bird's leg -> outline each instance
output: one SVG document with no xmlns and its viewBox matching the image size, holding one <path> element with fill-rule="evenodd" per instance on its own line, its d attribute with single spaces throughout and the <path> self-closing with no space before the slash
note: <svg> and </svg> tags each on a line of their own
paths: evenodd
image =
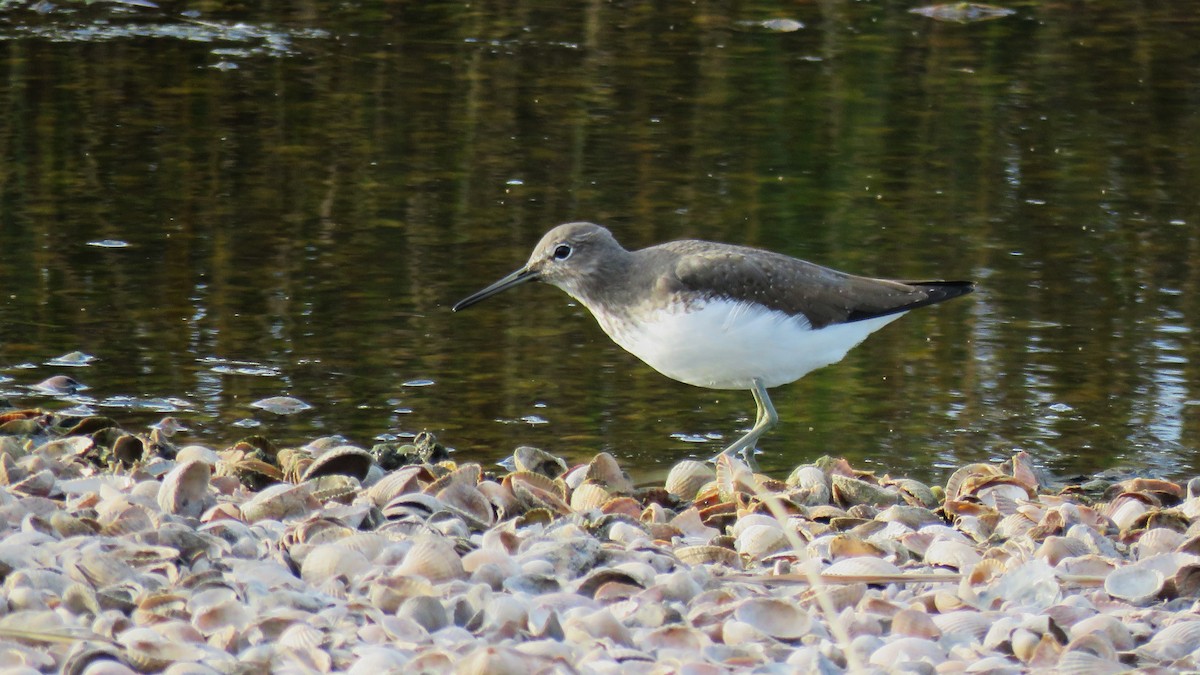
<svg viewBox="0 0 1200 675">
<path fill-rule="evenodd" d="M 723 450 L 720 454 L 732 455 L 736 453 L 741 453 L 745 461 L 753 469 L 755 465 L 752 454 L 758 440 L 764 433 L 776 425 L 778 421 L 778 415 L 760 379 L 755 378 L 752 382 L 751 392 L 756 403 L 757 408 L 756 421 L 747 433 Z"/>
</svg>

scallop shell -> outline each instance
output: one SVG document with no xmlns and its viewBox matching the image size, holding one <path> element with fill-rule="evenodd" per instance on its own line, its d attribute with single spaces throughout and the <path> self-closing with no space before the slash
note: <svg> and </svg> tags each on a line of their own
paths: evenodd
<svg viewBox="0 0 1200 675">
<path fill-rule="evenodd" d="M 1125 622 L 1114 616 L 1106 614 L 1099 614 L 1080 620 L 1070 627 L 1069 633 L 1072 642 L 1089 635 L 1100 635 L 1109 648 L 1118 651 L 1128 651 L 1134 647 L 1136 640 L 1132 632 Z"/>
<path fill-rule="evenodd" d="M 388 473 L 366 490 L 367 497 L 378 507 L 382 508 L 395 498 L 401 495 L 414 492 L 420 492 L 423 488 L 422 482 L 428 483 L 435 479 L 425 466 L 407 466 Z"/>
<path fill-rule="evenodd" d="M 1144 559 L 1154 555 L 1176 551 L 1187 539 L 1187 535 L 1168 528 L 1154 528 L 1143 533 L 1133 547 L 1135 555 L 1138 559 Z"/>
<path fill-rule="evenodd" d="M 870 653 L 869 662 L 873 665 L 888 668 L 894 667 L 898 663 L 912 662 L 917 663 L 924 662 L 934 667 L 946 661 L 947 655 L 946 650 L 937 643 L 931 640 L 915 637 L 902 637 L 892 640 Z"/>
<path fill-rule="evenodd" d="M 541 474 L 551 478 L 559 477 L 567 471 L 568 467 L 565 461 L 542 450 L 531 446 L 520 446 L 513 452 L 514 465 L 518 471 L 527 471 Z"/>
<path fill-rule="evenodd" d="M 883 507 L 891 506 L 902 501 L 899 492 L 860 479 L 834 474 L 831 478 L 833 500 L 844 507 L 864 504 Z"/>
<path fill-rule="evenodd" d="M 384 516 L 389 519 L 401 519 L 407 517 L 413 517 L 425 520 L 434 513 L 444 510 L 445 506 L 436 497 L 423 493 L 403 493 L 388 502 L 381 510 Z"/>
<path fill-rule="evenodd" d="M 1075 538 L 1058 536 L 1047 536 L 1033 553 L 1033 557 L 1045 560 L 1050 566 L 1056 566 L 1065 559 L 1074 558 L 1088 554 L 1089 550 L 1085 542 Z"/>
<path fill-rule="evenodd" d="M 701 487 L 707 484 L 715 479 L 715 473 L 712 468 L 705 463 L 694 460 L 684 460 L 675 464 L 669 472 L 664 485 L 668 491 L 686 502 L 695 498 Z"/>
<path fill-rule="evenodd" d="M 1115 570 L 1105 577 L 1104 589 L 1111 596 L 1136 604 L 1148 603 L 1156 599 L 1165 586 L 1166 576 L 1158 570 L 1135 565 L 1129 565 Z"/>
<path fill-rule="evenodd" d="M 851 534 L 839 534 L 828 538 L 828 555 L 831 560 L 864 556 L 882 557 L 886 552 L 878 546 Z"/>
<path fill-rule="evenodd" d="M 1137 649 L 1136 653 L 1140 655 L 1161 661 L 1171 661 L 1182 658 L 1195 651 L 1197 646 L 1200 642 L 1200 621 L 1195 620 L 1185 621 L 1174 623 L 1161 629 L 1155 633 L 1148 643 Z"/>
<path fill-rule="evenodd" d="M 206 637 L 224 629 L 232 629 L 238 633 L 251 623 L 252 615 L 247 607 L 239 598 L 236 592 L 229 588 L 217 587 L 203 590 L 186 599 L 192 625 Z"/>
<path fill-rule="evenodd" d="M 600 508 L 601 512 L 605 514 L 622 514 L 636 520 L 640 520 L 642 511 L 642 507 L 640 503 L 629 497 L 615 497 L 602 504 Z"/>
<path fill-rule="evenodd" d="M 927 612 L 917 610 L 909 608 L 899 610 L 892 618 L 891 629 L 893 634 L 936 640 L 941 636 L 942 632 Z"/>
<path fill-rule="evenodd" d="M 267 487 L 241 506 L 241 513 L 246 522 L 252 523 L 262 520 L 282 520 L 302 516 L 320 505 L 312 497 L 310 485 L 294 485 L 282 483 Z"/>
<path fill-rule="evenodd" d="M 1115 659 L 1106 659 L 1086 652 L 1069 650 L 1061 656 L 1053 671 L 1061 675 L 1116 675 L 1129 672 L 1129 667 Z"/>
<path fill-rule="evenodd" d="M 614 494 L 627 494 L 633 492 L 634 486 L 627 474 L 621 468 L 613 456 L 605 451 L 597 454 L 589 464 L 586 474 L 586 479 L 590 479 L 604 485 Z"/>
<path fill-rule="evenodd" d="M 947 481 L 945 489 L 946 500 L 958 500 L 968 492 L 964 488 L 964 484 L 970 479 L 976 479 L 980 477 L 991 477 L 1003 474 L 998 468 L 990 464 L 974 463 L 960 468 L 953 472 Z"/>
<path fill-rule="evenodd" d="M 351 445 L 344 445 L 328 449 L 315 458 L 300 478 L 304 481 L 320 476 L 335 474 L 347 475 L 355 478 L 360 482 L 366 478 L 369 471 L 374 462 L 374 456 L 366 450 Z"/>
<path fill-rule="evenodd" d="M 680 547 L 675 550 L 675 556 L 682 562 L 689 565 L 721 564 L 736 569 L 742 569 L 741 559 L 736 551 L 722 546 L 702 545 Z"/>
<path fill-rule="evenodd" d="M 475 483 L 464 481 L 456 481 L 436 493 L 437 499 L 462 518 L 474 529 L 481 530 L 488 528 L 495 522 L 495 514 L 491 503 L 483 493 L 477 488 Z"/>
<path fill-rule="evenodd" d="M 837 583 L 835 584 L 826 584 L 818 587 L 805 590 L 800 596 L 804 605 L 823 607 L 829 605 L 839 612 L 847 608 L 857 606 L 867 594 L 867 583 Z"/>
<path fill-rule="evenodd" d="M 931 620 L 943 634 L 950 634 L 959 633 L 969 635 L 976 640 L 982 640 L 997 619 L 995 615 L 965 609 L 931 616 Z"/>
<path fill-rule="evenodd" d="M 369 597 L 372 606 L 387 613 L 394 613 L 408 598 L 419 595 L 433 595 L 435 590 L 432 584 L 421 576 L 393 576 L 374 578 L 370 584 Z"/>
<path fill-rule="evenodd" d="M 776 524 L 770 525 L 759 524 L 750 526 L 742 529 L 735 539 L 735 548 L 741 555 L 753 560 L 760 560 L 766 556 L 787 548 L 789 544 L 787 536 Z"/>
<path fill-rule="evenodd" d="M 311 488 L 312 497 L 317 501 L 323 503 L 334 501 L 349 503 L 355 496 L 361 492 L 361 482 L 356 478 L 347 474 L 331 473 L 312 477 L 306 481 Z"/>
<path fill-rule="evenodd" d="M 420 576 L 435 584 L 449 580 L 463 578 L 466 574 L 461 559 L 450 543 L 443 538 L 435 535 L 422 535 L 415 538 L 412 546 L 406 554 L 402 562 L 395 570 L 396 574 L 415 575 Z"/>
<path fill-rule="evenodd" d="M 318 585 L 329 579 L 341 576 L 351 581 L 370 570 L 371 565 L 367 557 L 360 552 L 337 543 L 328 543 L 314 546 L 304 557 L 300 572 L 301 578 L 311 584 Z"/>
<path fill-rule="evenodd" d="M 199 662 L 207 656 L 207 652 L 196 645 L 173 640 L 151 628 L 133 628 L 120 634 L 119 642 L 129 663 L 142 672 L 158 672 L 177 662 Z"/>
<path fill-rule="evenodd" d="M 791 602 L 773 598 L 749 598 L 738 604 L 733 614 L 736 619 L 749 625 L 764 634 L 780 640 L 796 640 L 808 634 L 812 627 L 812 617 Z"/>
<path fill-rule="evenodd" d="M 948 567 L 962 571 L 967 570 L 981 561 L 982 557 L 973 546 L 957 541 L 941 539 L 933 541 L 926 550 L 923 560 L 930 565 Z"/>
<path fill-rule="evenodd" d="M 823 570 L 822 576 L 829 577 L 883 577 L 901 575 L 902 571 L 895 564 L 881 558 L 860 556 L 836 561 Z"/>
<path fill-rule="evenodd" d="M 570 505 L 573 510 L 580 512 L 599 508 L 613 498 L 612 494 L 599 483 L 591 482 L 584 482 L 572 491 Z"/>
<path fill-rule="evenodd" d="M 475 463 L 468 463 L 457 467 L 428 484 L 423 490 L 425 493 L 435 495 L 453 484 L 464 484 L 474 488 L 482 478 L 482 467 Z"/>
<path fill-rule="evenodd" d="M 516 472 L 505 477 L 504 484 L 511 490 L 517 501 L 524 509 L 529 510 L 544 508 L 564 516 L 572 511 L 566 501 L 566 492 L 565 485 L 550 479 L 540 474 L 528 472 Z"/>
</svg>

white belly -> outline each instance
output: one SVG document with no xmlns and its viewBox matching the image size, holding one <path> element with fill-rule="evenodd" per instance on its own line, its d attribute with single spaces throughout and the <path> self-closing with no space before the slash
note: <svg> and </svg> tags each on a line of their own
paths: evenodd
<svg viewBox="0 0 1200 675">
<path fill-rule="evenodd" d="M 637 321 L 605 320 L 598 316 L 601 326 L 615 342 L 664 375 L 695 386 L 720 389 L 749 389 L 753 379 L 760 379 L 767 388 L 792 382 L 814 370 L 841 360 L 848 351 L 873 332 L 904 315 L 900 313 L 849 323 L 831 325 L 814 331 L 804 317 L 795 317 L 757 305 L 723 300 L 713 300 L 685 311 L 682 306 L 655 311 Z"/>
</svg>

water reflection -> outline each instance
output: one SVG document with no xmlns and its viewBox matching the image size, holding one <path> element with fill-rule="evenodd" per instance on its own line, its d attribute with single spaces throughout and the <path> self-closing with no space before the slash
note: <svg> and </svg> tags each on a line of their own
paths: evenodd
<svg viewBox="0 0 1200 675">
<path fill-rule="evenodd" d="M 516 266 L 550 224 L 579 217 L 604 222 L 631 247 L 691 236 L 761 246 L 866 275 L 975 278 L 982 288 L 971 300 L 909 316 L 873 337 L 839 364 L 772 393 L 783 423 L 763 441 L 765 467 L 777 471 L 824 451 L 850 456 L 857 464 L 918 475 L 1023 449 L 1065 475 L 1122 464 L 1190 474 L 1197 444 L 1192 331 L 1196 327 L 1199 115 L 1193 83 L 1200 80 L 1200 23 L 1184 6 L 1138 7 L 1115 1 L 1090 3 L 1086 14 L 1050 4 L 980 24 L 948 24 L 876 3 L 817 3 L 781 17 L 776 5 L 658 7 L 587 2 L 559 6 L 361 3 L 336 10 L 303 2 L 282 10 L 208 4 L 197 14 L 92 8 L 63 16 L 6 15 L 0 30 L 0 379 L 0 395 L 17 404 L 80 405 L 149 425 L 169 406 L 201 443 L 225 444 L 252 430 L 289 443 L 337 432 L 359 443 L 429 428 L 466 458 L 492 461 L 527 443 L 579 458 L 607 448 L 647 474 L 681 456 L 707 456 L 748 424 L 754 406 L 745 393 L 699 390 L 666 380 L 611 344 L 583 311 L 549 288 L 528 288 L 465 319 L 449 314 L 449 303 Z M 66 373 L 90 386 L 78 400 L 33 393 L 27 386 Z M 250 406 L 274 395 L 296 397 L 314 409 L 279 418 Z M 45 364 L 76 350 L 97 358 L 83 368 Z M 201 22 L 226 31 L 205 42 L 170 30 L 200 30 Z M 801 26 L 787 31 L 755 28 L 785 18 Z M 77 31 L 103 25 L 103 40 Z"/>
</svg>

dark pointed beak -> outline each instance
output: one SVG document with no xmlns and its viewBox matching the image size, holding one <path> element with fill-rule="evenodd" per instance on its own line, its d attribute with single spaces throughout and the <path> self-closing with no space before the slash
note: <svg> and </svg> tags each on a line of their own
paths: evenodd
<svg viewBox="0 0 1200 675">
<path fill-rule="evenodd" d="M 522 268 L 510 274 L 481 290 L 461 300 L 453 306 L 452 311 L 457 312 L 505 290 L 529 281 L 537 280 L 540 276 L 537 271 L 526 268 Z"/>
</svg>

